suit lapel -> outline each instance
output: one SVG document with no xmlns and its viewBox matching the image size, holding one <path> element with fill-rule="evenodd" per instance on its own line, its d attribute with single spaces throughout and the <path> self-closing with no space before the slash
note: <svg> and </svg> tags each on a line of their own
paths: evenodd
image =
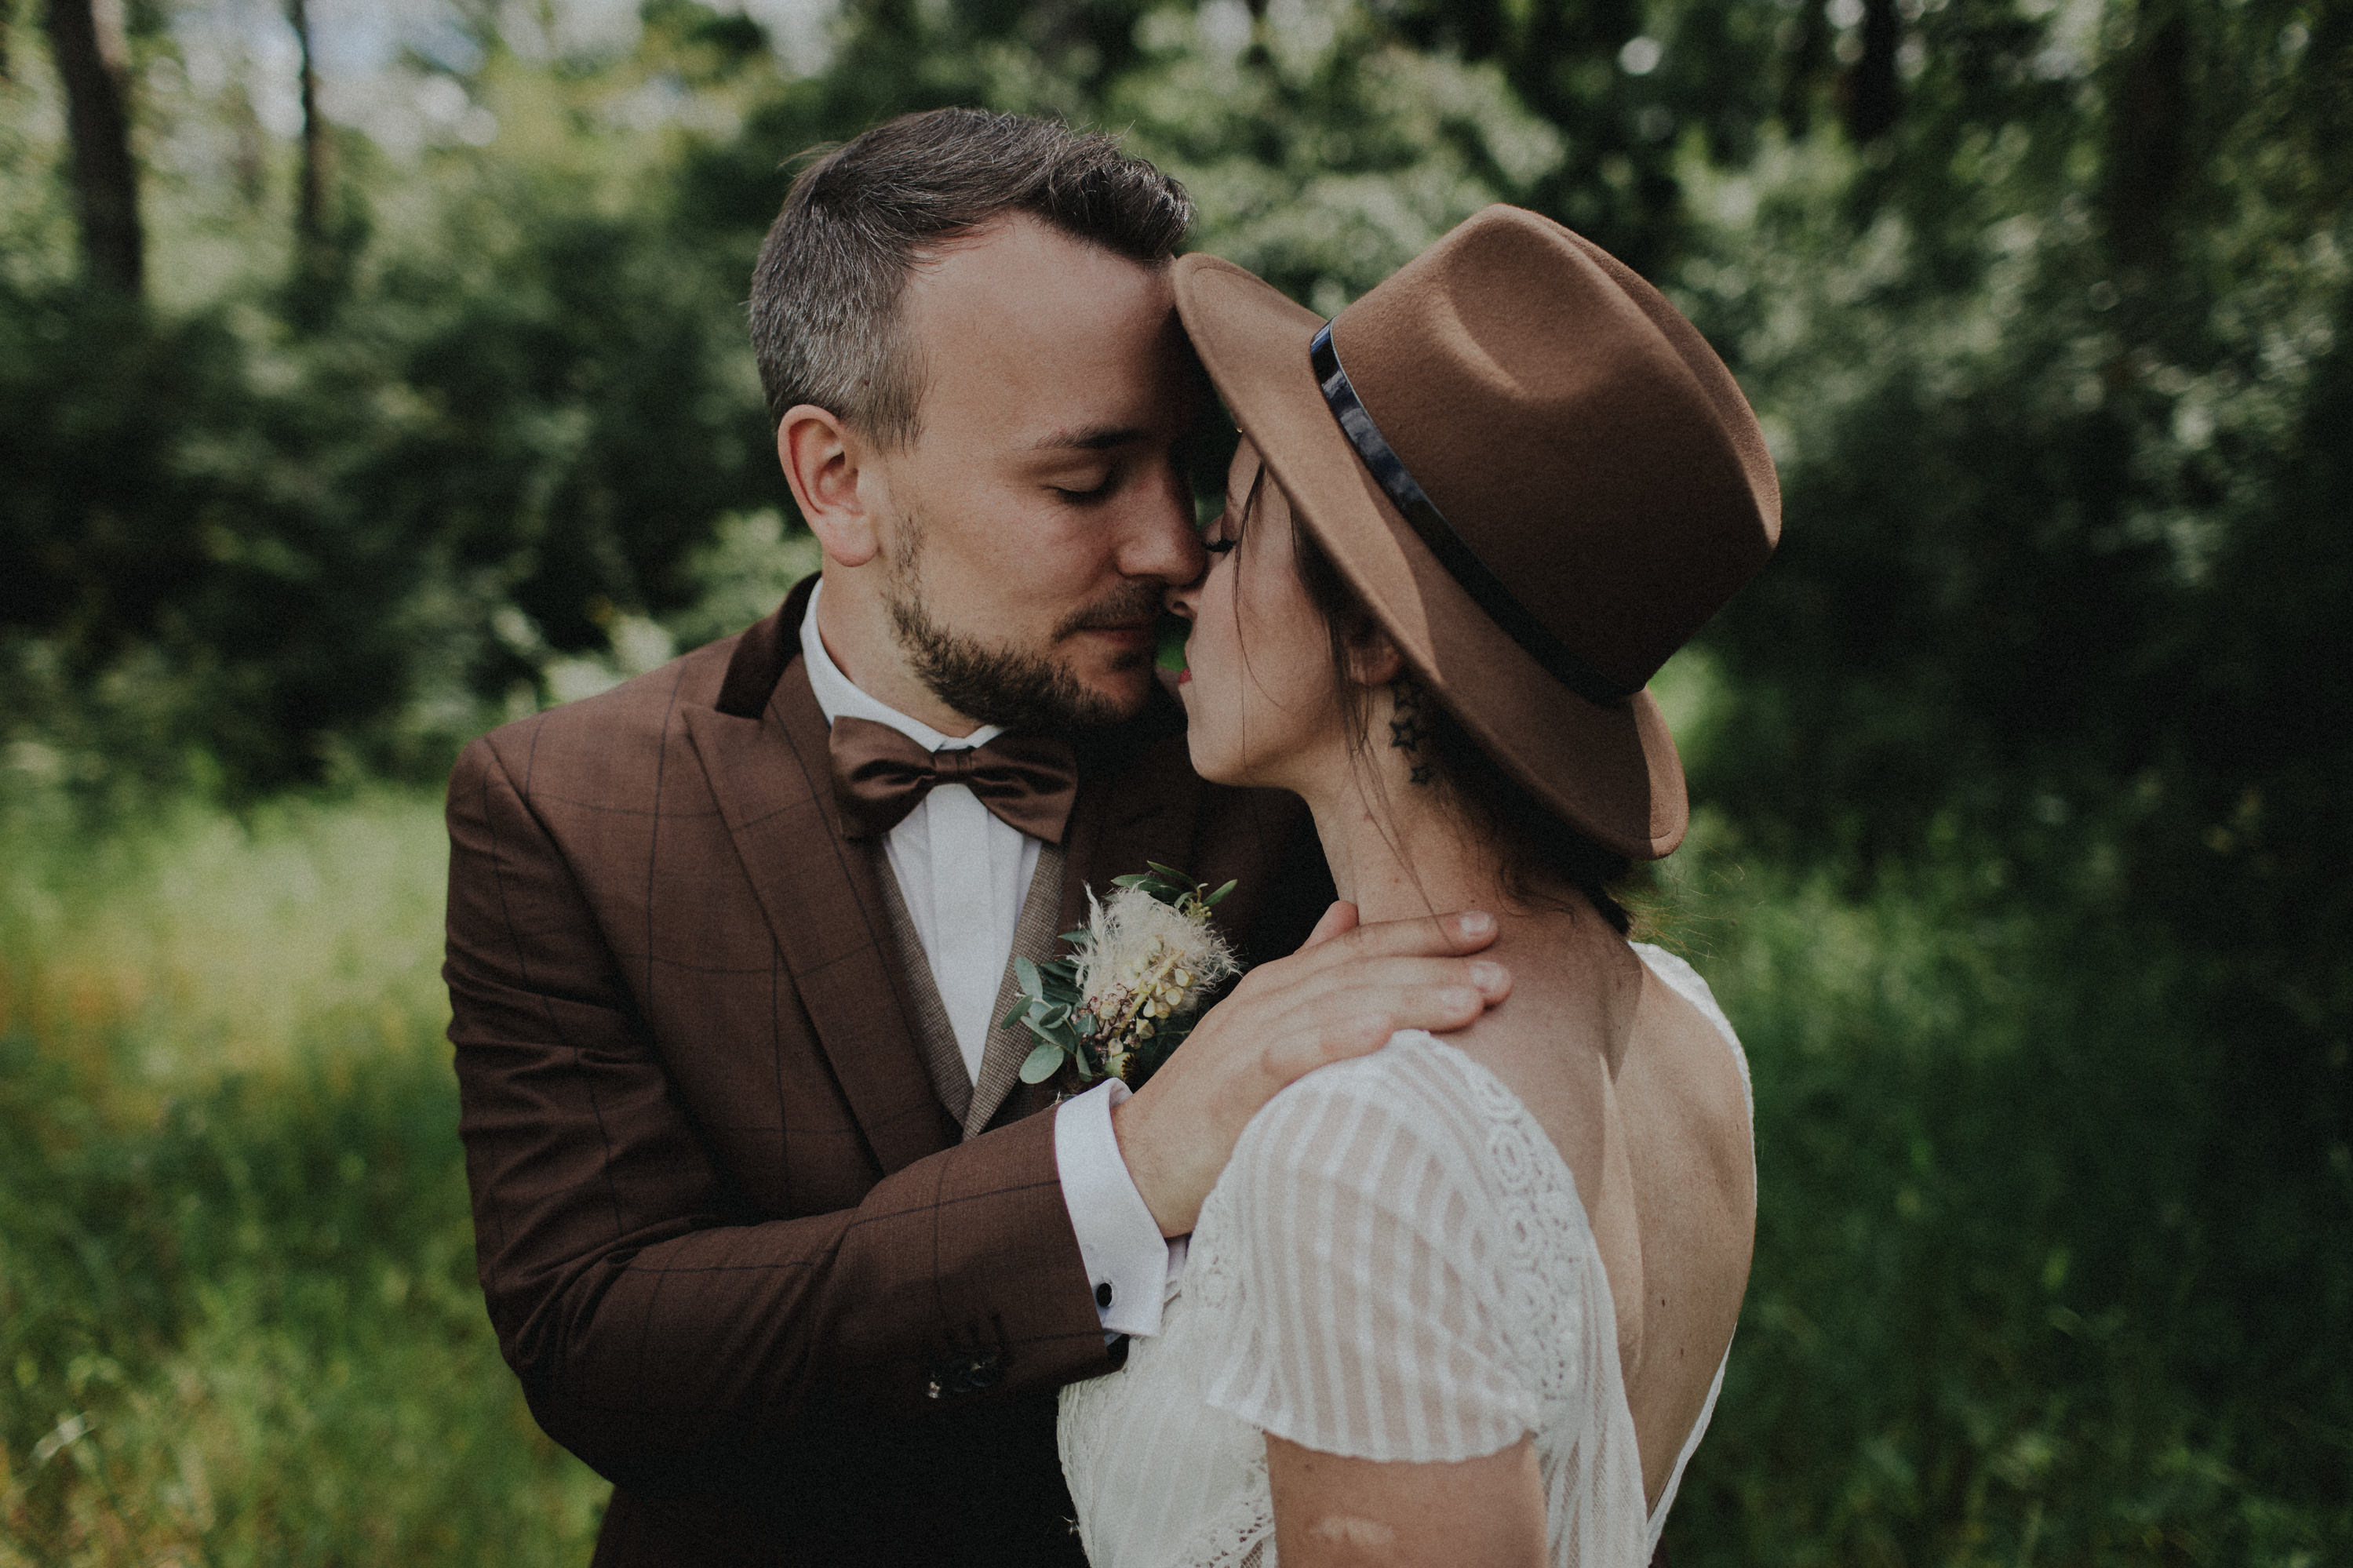
<svg viewBox="0 0 2353 1568">
<path fill-rule="evenodd" d="M 887 1173 L 948 1145 L 950 1133 L 915 1042 L 905 1001 L 892 970 L 884 909 L 870 858 L 845 841 L 832 796 L 827 727 L 799 659 L 786 661 L 760 718 L 691 706 L 681 711 L 726 826 L 820 1044 L 880 1165 Z M 797 591 L 776 617 L 792 618 L 807 594 Z"/>
</svg>

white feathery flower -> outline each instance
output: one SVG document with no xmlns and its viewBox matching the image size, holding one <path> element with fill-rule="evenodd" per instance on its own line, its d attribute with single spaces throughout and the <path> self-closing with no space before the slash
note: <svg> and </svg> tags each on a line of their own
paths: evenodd
<svg viewBox="0 0 2353 1568">
<path fill-rule="evenodd" d="M 1158 900 L 1140 887 L 1117 887 L 1107 900 L 1089 892 L 1088 935 L 1078 961 L 1077 985 L 1084 1010 L 1099 1020 L 1099 1042 L 1116 1070 L 1137 1039 L 1153 1037 L 1155 1022 L 1195 1008 L 1217 984 L 1239 971 L 1237 960 L 1204 910 L 1188 913 Z"/>
<path fill-rule="evenodd" d="M 1172 1011 L 1187 1007 L 1239 968 L 1230 949 L 1205 913 L 1188 916 L 1136 887 L 1122 887 L 1103 900 L 1089 890 L 1088 940 L 1078 965 L 1077 985 L 1090 1010 L 1102 1014 L 1094 1003 L 1118 990 L 1133 994 L 1148 981 L 1160 989 L 1161 997 Z"/>
<path fill-rule="evenodd" d="M 1190 1034 L 1194 1015 L 1241 966 L 1212 922 L 1211 911 L 1237 885 L 1229 881 L 1213 891 L 1168 866 L 1148 861 L 1149 872 L 1114 879 L 1114 889 L 1107 900 L 1088 890 L 1089 916 L 1085 929 L 1066 934 L 1068 956 L 1035 962 L 1017 955 L 1013 964 L 1021 994 L 1001 1026 L 1024 1025 L 1036 1041 L 1019 1071 L 1023 1082 L 1036 1084 L 1067 1073 L 1084 1085 L 1108 1073 L 1139 1088 Z"/>
</svg>

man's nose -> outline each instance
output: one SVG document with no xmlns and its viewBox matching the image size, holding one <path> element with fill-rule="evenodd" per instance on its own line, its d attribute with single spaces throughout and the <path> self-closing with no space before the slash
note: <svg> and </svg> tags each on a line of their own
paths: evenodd
<svg viewBox="0 0 2353 1568">
<path fill-rule="evenodd" d="M 1205 574 L 1207 560 L 1194 520 L 1193 500 L 1187 476 L 1180 465 L 1168 461 L 1137 500 L 1137 509 L 1118 564 L 1125 576 L 1157 578 L 1169 584 L 1190 584 Z"/>
</svg>

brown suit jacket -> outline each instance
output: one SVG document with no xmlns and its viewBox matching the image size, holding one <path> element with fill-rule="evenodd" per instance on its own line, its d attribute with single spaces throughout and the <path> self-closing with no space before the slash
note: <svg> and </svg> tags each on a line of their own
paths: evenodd
<svg viewBox="0 0 2353 1568">
<path fill-rule="evenodd" d="M 826 727 L 797 658 L 805 583 L 768 621 L 598 697 L 507 726 L 467 748 L 451 779 L 448 979 L 481 1280 L 501 1344 L 543 1428 L 615 1483 L 598 1563 L 1078 1563 L 1053 1442 L 1053 1389 L 1113 1369 L 1060 1191 L 1046 1091 L 1018 1089 L 988 1131 L 965 1140 L 926 1073 L 871 854 L 844 841 L 830 787 Z M 1202 784 L 1190 771 L 1174 707 L 1157 697 L 1144 720 L 1084 742 L 1061 900 L 1063 928 L 1081 917 L 1084 888 L 1159 858 L 1213 881 L 1242 879 L 1220 914 L 1259 957 L 1290 950 L 1331 895 L 1296 802 Z"/>
</svg>

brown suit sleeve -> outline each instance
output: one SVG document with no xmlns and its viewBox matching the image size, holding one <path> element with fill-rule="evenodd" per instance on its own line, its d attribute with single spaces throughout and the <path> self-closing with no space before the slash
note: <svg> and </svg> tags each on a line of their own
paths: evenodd
<svg viewBox="0 0 2353 1568">
<path fill-rule="evenodd" d="M 447 976 L 481 1279 L 502 1350 L 546 1431 L 609 1478 L 651 1483 L 721 1445 L 818 1438 L 841 1419 L 923 1418 L 945 1405 L 1046 1388 L 1111 1367 L 1058 1185 L 1050 1116 L 1032 1116 L 885 1175 L 853 1209 L 761 1220 L 678 1102 L 662 1059 L 565 855 L 486 740 L 469 747 L 453 774 Z"/>
</svg>

